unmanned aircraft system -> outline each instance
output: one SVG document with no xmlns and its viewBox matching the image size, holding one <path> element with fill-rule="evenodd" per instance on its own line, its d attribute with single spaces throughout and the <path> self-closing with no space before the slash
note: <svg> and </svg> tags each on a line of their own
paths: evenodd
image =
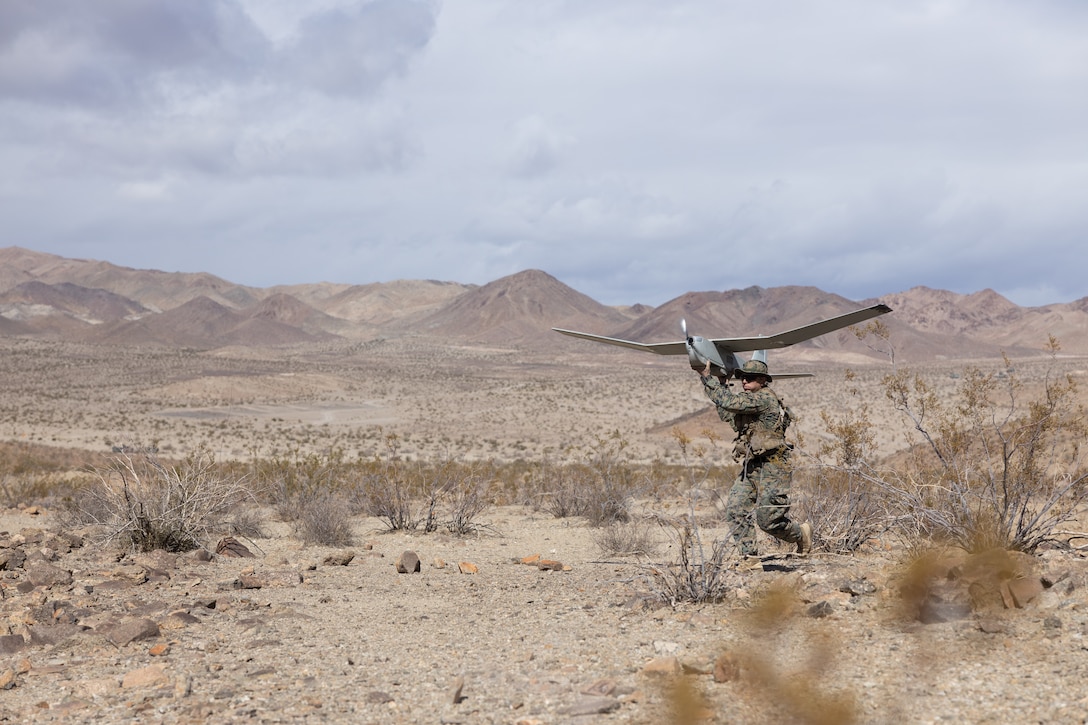
<svg viewBox="0 0 1088 725">
<path fill-rule="evenodd" d="M 686 320 L 681 319 L 681 327 L 684 337 L 681 341 L 657 343 L 645 343 L 559 328 L 552 329 L 562 334 L 606 344 L 644 351 L 659 355 L 686 355 L 693 370 L 703 371 L 709 361 L 711 368 L 711 374 L 720 377 L 732 377 L 735 371 L 743 366 L 744 361 L 735 353 L 753 351 L 752 359 L 766 361 L 766 352 L 771 349 L 781 349 L 847 327 L 852 326 L 892 311 L 887 305 L 877 304 L 872 306 L 827 319 L 791 330 L 766 336 L 734 338 L 707 338 L 689 335 Z M 787 374 L 776 373 L 774 378 L 811 377 L 811 374 Z"/>
</svg>

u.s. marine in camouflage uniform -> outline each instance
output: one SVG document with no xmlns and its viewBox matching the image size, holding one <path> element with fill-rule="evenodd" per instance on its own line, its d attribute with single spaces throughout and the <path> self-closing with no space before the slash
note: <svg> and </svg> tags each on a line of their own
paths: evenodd
<svg viewBox="0 0 1088 725">
<path fill-rule="evenodd" d="M 753 509 L 755 523 L 759 528 L 777 539 L 796 544 L 798 553 L 807 553 L 811 546 L 811 526 L 807 523 L 799 524 L 789 519 L 790 503 L 789 498 L 792 475 L 789 458 L 791 446 L 786 442 L 785 433 L 790 423 L 790 412 L 775 392 L 768 387 L 772 379 L 765 362 L 754 360 L 745 363 L 736 374 L 741 379 L 743 391 L 734 393 L 729 386 L 710 373 L 709 364 L 700 375 L 706 394 L 715 405 L 720 418 L 731 425 L 737 434 L 734 446 L 734 456 L 741 464 L 741 470 L 729 493 L 726 508 L 726 518 L 731 527 L 733 537 L 742 556 L 758 556 L 753 524 Z"/>
</svg>

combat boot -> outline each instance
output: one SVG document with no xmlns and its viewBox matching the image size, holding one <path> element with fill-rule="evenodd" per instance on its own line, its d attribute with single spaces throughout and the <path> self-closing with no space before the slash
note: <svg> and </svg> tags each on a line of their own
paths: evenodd
<svg viewBox="0 0 1088 725">
<path fill-rule="evenodd" d="M 801 539 L 796 543 L 796 554 L 807 554 L 812 552 L 812 528 L 811 523 L 807 522 L 800 524 Z"/>
</svg>

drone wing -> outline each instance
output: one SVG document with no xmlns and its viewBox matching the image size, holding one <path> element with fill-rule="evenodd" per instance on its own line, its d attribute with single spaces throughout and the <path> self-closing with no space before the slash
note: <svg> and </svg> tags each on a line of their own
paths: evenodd
<svg viewBox="0 0 1088 725">
<path fill-rule="evenodd" d="M 787 331 L 768 336 L 707 339 L 724 354 L 735 352 L 784 348 L 821 335 L 868 320 L 892 311 L 886 304 L 876 305 Z M 643 343 L 553 327 L 556 332 L 575 337 L 622 347 L 649 352 L 659 355 L 687 355 L 686 341 L 656 343 Z"/>
<path fill-rule="evenodd" d="M 891 308 L 883 304 L 878 304 L 873 306 L 773 335 L 742 338 L 726 338 L 709 340 L 721 350 L 733 352 L 784 348 L 834 331 L 848 326 L 855 325 L 883 314 L 891 312 Z"/>
<path fill-rule="evenodd" d="M 643 343 L 581 332 L 557 328 L 551 328 L 557 332 L 574 337 L 632 349 L 640 350 L 660 355 L 680 355 L 687 354 L 685 341 L 658 343 Z"/>
</svg>

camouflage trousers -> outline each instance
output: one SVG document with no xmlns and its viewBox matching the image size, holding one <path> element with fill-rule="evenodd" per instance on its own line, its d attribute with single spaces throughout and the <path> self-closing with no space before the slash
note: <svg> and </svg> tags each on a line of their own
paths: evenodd
<svg viewBox="0 0 1088 725">
<path fill-rule="evenodd" d="M 742 556 L 759 555 L 753 523 L 763 531 L 778 539 L 794 544 L 801 540 L 800 526 L 789 518 L 790 505 L 789 501 L 792 473 L 787 454 L 780 453 L 769 457 L 759 456 L 747 459 L 740 475 L 729 492 L 726 505 L 725 517 L 731 528 L 733 538 Z"/>
</svg>

